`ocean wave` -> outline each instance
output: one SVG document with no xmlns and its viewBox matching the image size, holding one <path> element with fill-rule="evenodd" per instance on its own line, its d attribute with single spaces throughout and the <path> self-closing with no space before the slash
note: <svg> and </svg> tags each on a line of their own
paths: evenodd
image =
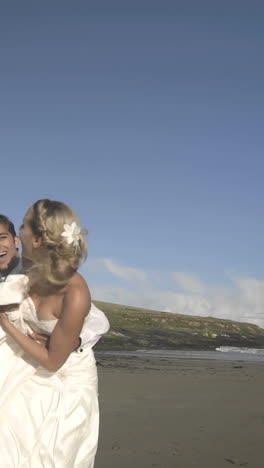
<svg viewBox="0 0 264 468">
<path fill-rule="evenodd" d="M 220 352 L 229 353 L 237 353 L 255 355 L 264 356 L 264 349 L 249 348 L 243 347 L 235 347 L 225 346 L 221 346 L 215 349 L 215 350 Z"/>
</svg>

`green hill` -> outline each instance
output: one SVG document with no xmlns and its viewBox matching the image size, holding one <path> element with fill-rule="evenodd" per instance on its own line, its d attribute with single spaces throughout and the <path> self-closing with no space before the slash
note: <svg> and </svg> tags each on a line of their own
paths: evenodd
<svg viewBox="0 0 264 468">
<path fill-rule="evenodd" d="M 214 349 L 219 346 L 232 346 L 264 348 L 264 329 L 252 324 L 208 317 L 203 317 L 168 313 L 97 301 L 94 301 L 95 305 L 105 312 L 111 326 L 110 330 L 99 342 L 96 346 L 96 350 L 124 350 L 147 349 L 180 349 L 207 350 Z"/>
</svg>

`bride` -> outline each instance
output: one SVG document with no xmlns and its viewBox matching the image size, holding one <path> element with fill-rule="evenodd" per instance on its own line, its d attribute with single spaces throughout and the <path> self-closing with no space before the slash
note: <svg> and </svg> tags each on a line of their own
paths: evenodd
<svg viewBox="0 0 264 468">
<path fill-rule="evenodd" d="M 85 320 L 91 307 L 90 293 L 86 281 L 76 272 L 87 251 L 85 236 L 79 225 L 78 218 L 71 208 L 60 202 L 44 199 L 36 202 L 27 212 L 20 230 L 23 260 L 27 267 L 29 282 L 29 293 L 21 303 L 19 311 L 24 320 L 22 328 L 16 327 L 8 317 L 9 313 L 0 313 L 0 323 L 8 338 L 0 344 L 0 353 L 5 383 L 0 398 L 0 454 L 1 466 L 8 468 L 93 468 L 97 448 L 99 417 L 97 393 L 97 372 L 92 348 L 81 353 L 74 352 Z M 26 335 L 24 326 L 37 333 L 50 334 L 50 339 L 46 348 Z"/>
</svg>

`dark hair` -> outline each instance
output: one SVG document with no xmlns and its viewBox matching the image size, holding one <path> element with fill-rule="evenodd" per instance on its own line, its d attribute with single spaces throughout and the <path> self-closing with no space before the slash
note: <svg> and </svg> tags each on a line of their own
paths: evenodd
<svg viewBox="0 0 264 468">
<path fill-rule="evenodd" d="M 8 230 L 10 234 L 14 237 L 16 237 L 17 236 L 14 225 L 7 216 L 0 214 L 0 224 L 4 225 Z"/>
</svg>

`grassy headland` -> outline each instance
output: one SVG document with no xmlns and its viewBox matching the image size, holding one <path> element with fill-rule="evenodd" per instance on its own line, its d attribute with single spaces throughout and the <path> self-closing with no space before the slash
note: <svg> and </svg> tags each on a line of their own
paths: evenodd
<svg viewBox="0 0 264 468">
<path fill-rule="evenodd" d="M 208 317 L 203 317 L 161 312 L 133 307 L 109 303 L 98 301 L 94 301 L 95 305 L 104 311 L 110 323 L 111 329 L 99 342 L 96 346 L 96 350 L 124 350 L 147 349 L 175 349 L 212 350 L 220 346 L 236 346 L 245 347 L 264 348 L 264 329 L 252 324 Z"/>
</svg>

